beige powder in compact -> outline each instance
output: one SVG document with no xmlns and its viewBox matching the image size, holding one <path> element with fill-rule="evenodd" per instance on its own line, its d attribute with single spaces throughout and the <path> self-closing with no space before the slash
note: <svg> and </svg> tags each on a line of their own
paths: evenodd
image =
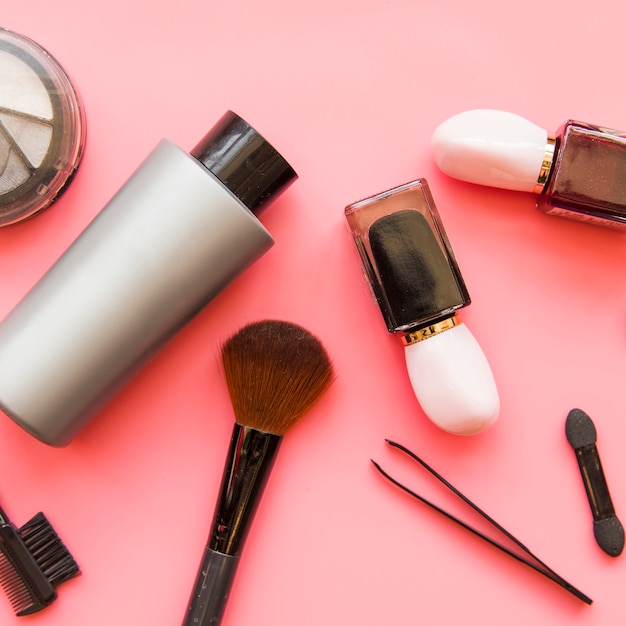
<svg viewBox="0 0 626 626">
<path fill-rule="evenodd" d="M 5 51 L 0 52 L 0 193 L 7 193 L 25 182 L 30 176 L 33 169 L 39 167 L 47 154 L 51 142 L 53 112 L 49 94 L 36 72 L 22 60 Z"/>
<path fill-rule="evenodd" d="M 0 227 L 28 218 L 53 203 L 71 179 L 82 157 L 85 135 L 84 118 L 78 97 L 66 74 L 50 54 L 33 41 L 0 27 Z"/>
</svg>

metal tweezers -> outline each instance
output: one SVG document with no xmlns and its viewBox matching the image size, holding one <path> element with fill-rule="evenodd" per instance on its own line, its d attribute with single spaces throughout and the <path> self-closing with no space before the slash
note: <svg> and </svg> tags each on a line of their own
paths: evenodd
<svg viewBox="0 0 626 626">
<path fill-rule="evenodd" d="M 490 544 L 517 560 L 527 565 L 562 587 L 579 599 L 590 605 L 593 601 L 586 595 L 574 587 L 545 564 L 514 536 L 460 492 L 425 462 L 415 454 L 402 445 L 386 439 L 385 441 L 391 446 L 405 453 L 423 467 L 507 538 L 524 552 L 529 558 L 524 557 L 472 527 L 403 485 L 383 470 L 377 462 L 370 460 L 377 470 L 388 480 L 410 495 Z"/>
</svg>

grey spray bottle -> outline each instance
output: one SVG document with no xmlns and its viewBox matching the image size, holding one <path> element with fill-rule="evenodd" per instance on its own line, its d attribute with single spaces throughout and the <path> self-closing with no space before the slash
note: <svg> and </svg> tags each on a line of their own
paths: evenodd
<svg viewBox="0 0 626 626">
<path fill-rule="evenodd" d="M 31 434 L 51 446 L 66 446 L 105 404 L 177 332 L 238 275 L 274 245 L 272 237 L 257 218 L 258 213 L 298 177 L 281 155 L 244 120 L 229 110 L 189 154 L 164 139 L 86 229 L 0 325 L 0 408 Z"/>
</svg>

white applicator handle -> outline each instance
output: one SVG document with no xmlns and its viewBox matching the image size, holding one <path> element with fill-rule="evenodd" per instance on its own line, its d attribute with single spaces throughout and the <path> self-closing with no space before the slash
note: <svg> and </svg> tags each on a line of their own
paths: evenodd
<svg viewBox="0 0 626 626">
<path fill-rule="evenodd" d="M 479 109 L 462 112 L 448 119 L 438 126 L 432 137 L 433 156 L 440 169 L 450 176 L 468 182 L 513 190 L 539 193 L 538 182 L 547 157 L 546 152 L 549 147 L 548 131 L 520 116 L 509 112 L 485 109 Z"/>
<path fill-rule="evenodd" d="M 413 389 L 422 408 L 430 420 L 442 429 L 455 434 L 468 435 L 480 432 L 497 420 L 500 407 L 499 396 L 490 366 L 480 346 L 468 328 L 461 322 L 454 327 L 428 338 L 406 346 L 405 353 L 407 368 Z"/>
</svg>

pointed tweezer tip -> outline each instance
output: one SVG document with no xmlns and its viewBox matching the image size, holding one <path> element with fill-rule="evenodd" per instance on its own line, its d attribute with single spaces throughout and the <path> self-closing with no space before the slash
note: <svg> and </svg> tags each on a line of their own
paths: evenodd
<svg viewBox="0 0 626 626">
<path fill-rule="evenodd" d="M 400 450 L 411 456 L 415 457 L 415 455 L 409 451 L 406 447 L 401 444 L 389 439 L 385 439 L 385 442 L 390 446 Z"/>
<path fill-rule="evenodd" d="M 383 471 L 381 467 L 375 460 L 371 459 L 370 460 L 370 461 L 373 465 L 379 472 L 383 473 Z"/>
</svg>

